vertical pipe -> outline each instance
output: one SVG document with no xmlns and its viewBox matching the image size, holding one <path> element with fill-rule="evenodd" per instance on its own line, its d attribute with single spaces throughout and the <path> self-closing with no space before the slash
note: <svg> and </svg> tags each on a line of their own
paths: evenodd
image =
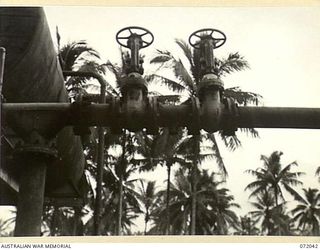
<svg viewBox="0 0 320 250">
<path fill-rule="evenodd" d="M 29 155 L 21 160 L 21 173 L 19 193 L 16 222 L 14 236 L 40 236 L 41 232 L 41 220 L 43 209 L 46 169 L 45 159 L 40 156 L 33 155 L 31 156 Z"/>
<path fill-rule="evenodd" d="M 82 234 L 80 232 L 81 216 L 81 208 L 77 206 L 75 206 L 74 209 L 74 218 L 72 234 L 74 236 L 81 236 Z"/>
<path fill-rule="evenodd" d="M 4 71 L 5 55 L 5 49 L 2 47 L 0 47 L 0 126 L 2 123 L 2 91 L 3 81 Z M 1 127 L 0 130 L 0 139 L 2 136 L 1 131 Z"/>
</svg>

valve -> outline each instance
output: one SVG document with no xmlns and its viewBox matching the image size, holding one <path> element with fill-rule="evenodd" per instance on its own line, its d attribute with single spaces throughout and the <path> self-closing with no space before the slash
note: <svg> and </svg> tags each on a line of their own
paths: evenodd
<svg viewBox="0 0 320 250">
<path fill-rule="evenodd" d="M 213 50 L 218 48 L 222 46 L 226 41 L 226 37 L 224 33 L 222 31 L 215 29 L 208 28 L 206 29 L 201 29 L 192 33 L 189 37 L 189 42 L 192 47 L 200 50 L 200 56 L 201 76 L 202 76 L 206 74 L 214 73 L 214 63 Z"/>
<path fill-rule="evenodd" d="M 143 59 L 139 57 L 139 50 L 147 47 L 151 45 L 154 41 L 154 37 L 152 33 L 148 30 L 144 28 L 136 26 L 132 26 L 121 29 L 116 35 L 116 40 L 118 44 L 122 46 L 130 49 L 131 53 L 130 60 L 127 61 L 127 74 L 134 72 L 138 73 L 142 75 L 143 73 L 143 69 L 142 65 L 143 63 Z"/>
<path fill-rule="evenodd" d="M 208 29 L 201 29 L 192 33 L 189 37 L 189 44 L 195 49 L 200 50 L 200 61 L 195 63 L 200 63 L 200 75 L 201 79 L 197 86 L 197 91 L 200 104 L 199 110 L 199 114 L 201 127 L 205 129 L 208 132 L 214 132 L 218 130 L 222 119 L 223 109 L 224 106 L 222 102 L 223 83 L 215 73 L 214 49 L 221 47 L 226 42 L 226 37 L 224 33 L 216 29 L 206 28 Z"/>
<path fill-rule="evenodd" d="M 147 99 L 148 91 L 146 81 L 142 76 L 143 72 L 143 60 L 139 54 L 139 50 L 147 47 L 151 45 L 154 39 L 153 34 L 147 29 L 135 26 L 131 26 L 121 29 L 116 35 L 116 41 L 122 46 L 130 49 L 130 56 L 125 61 L 126 75 L 121 79 L 120 88 L 122 95 L 120 103 L 120 109 L 121 119 L 127 126 L 126 128 L 133 132 L 141 130 L 145 121 L 147 111 L 146 110 L 148 106 L 148 97 Z"/>
</svg>

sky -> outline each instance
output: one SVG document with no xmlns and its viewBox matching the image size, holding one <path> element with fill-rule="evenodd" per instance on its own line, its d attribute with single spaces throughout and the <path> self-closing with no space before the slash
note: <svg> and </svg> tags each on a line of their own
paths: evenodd
<svg viewBox="0 0 320 250">
<path fill-rule="evenodd" d="M 55 27 L 58 26 L 61 37 L 61 44 L 71 41 L 85 40 L 100 53 L 103 61 L 119 62 L 119 47 L 115 40 L 116 33 L 121 29 L 128 26 L 140 26 L 148 29 L 154 34 L 155 40 L 151 46 L 140 51 L 146 55 L 145 71 L 149 71 L 147 61 L 155 54 L 155 49 L 163 49 L 171 51 L 178 57 L 182 56 L 173 40 L 178 37 L 187 41 L 190 33 L 203 28 L 214 28 L 223 31 L 227 37 L 226 44 L 215 51 L 215 57 L 226 57 L 228 53 L 237 51 L 246 58 L 250 65 L 250 69 L 230 75 L 223 78 L 225 87 L 240 86 L 243 90 L 258 93 L 263 96 L 263 106 L 295 107 L 320 107 L 320 83 L 319 79 L 320 67 L 320 24 L 319 20 L 320 12 L 320 7 L 191 7 L 187 8 L 177 7 L 53 7 L 45 7 L 47 18 L 55 42 Z M 297 160 L 298 166 L 292 170 L 307 172 L 305 176 L 301 179 L 305 184 L 304 188 L 311 187 L 319 188 L 319 184 L 314 176 L 316 168 L 320 165 L 320 130 L 273 129 L 258 129 L 261 138 L 257 139 L 238 132 L 238 135 L 242 142 L 242 147 L 233 152 L 227 151 L 221 142 L 220 147 L 229 175 L 227 186 L 235 197 L 235 201 L 243 207 L 238 212 L 241 216 L 251 209 L 248 200 L 249 193 L 244 191 L 245 186 L 254 179 L 243 171 L 247 169 L 254 169 L 263 165 L 260 159 L 261 154 L 269 156 L 274 150 L 283 151 L 282 162 L 285 165 Z M 165 168 L 157 170 L 154 174 L 145 176 L 146 178 L 156 180 L 161 188 L 166 175 Z M 206 162 L 203 167 L 216 171 L 216 162 Z M 286 197 L 291 200 L 290 196 Z"/>
</svg>

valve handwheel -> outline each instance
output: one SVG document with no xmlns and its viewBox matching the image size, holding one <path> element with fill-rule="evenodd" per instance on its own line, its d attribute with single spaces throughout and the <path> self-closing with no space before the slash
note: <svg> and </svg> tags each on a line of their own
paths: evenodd
<svg viewBox="0 0 320 250">
<path fill-rule="evenodd" d="M 136 26 L 132 26 L 121 29 L 116 35 L 116 41 L 122 46 L 129 48 L 128 43 L 129 38 L 134 35 L 139 36 L 141 39 L 142 43 L 141 48 L 143 48 L 147 47 L 152 44 L 153 40 L 154 42 L 154 37 L 152 33 L 148 30 L 144 28 Z"/>
<path fill-rule="evenodd" d="M 226 41 L 226 35 L 221 31 L 216 29 L 208 28 L 206 29 L 201 29 L 194 32 L 189 36 L 189 44 L 193 47 L 197 49 L 201 48 L 200 47 L 200 42 L 204 37 L 208 37 L 213 40 L 214 48 L 215 49 L 221 47 Z"/>
</svg>

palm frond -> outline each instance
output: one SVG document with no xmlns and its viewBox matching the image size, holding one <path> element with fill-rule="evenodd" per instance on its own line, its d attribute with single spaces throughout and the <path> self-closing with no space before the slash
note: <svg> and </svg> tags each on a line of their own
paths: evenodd
<svg viewBox="0 0 320 250">
<path fill-rule="evenodd" d="M 219 149 L 218 144 L 213 133 L 208 133 L 207 136 L 212 142 L 212 149 L 215 155 L 216 161 L 220 170 L 226 178 L 228 175 L 223 159 Z"/>
<path fill-rule="evenodd" d="M 192 51 L 191 47 L 183 40 L 181 39 L 175 39 L 175 41 L 184 53 L 184 54 L 188 60 L 191 66 L 192 69 L 194 67 Z"/>
<path fill-rule="evenodd" d="M 184 87 L 182 83 L 181 85 L 181 81 L 180 83 L 163 76 L 155 74 L 153 74 L 145 76 L 146 81 L 150 82 L 155 81 L 167 87 L 171 90 L 179 93 L 184 92 L 182 91 L 186 90 L 185 85 Z"/>
<path fill-rule="evenodd" d="M 240 87 L 234 87 L 230 88 L 226 88 L 224 91 L 224 95 L 232 99 L 237 103 L 241 105 L 253 104 L 257 105 L 261 102 L 262 98 L 262 96 L 256 93 L 250 92 L 242 91 Z"/>
<path fill-rule="evenodd" d="M 156 54 L 157 53 L 155 57 L 153 57 L 150 61 L 151 64 L 158 64 L 158 63 L 162 64 L 167 62 L 173 58 L 172 54 L 168 51 L 166 51 L 158 50 L 157 48 L 156 52 L 157 50 Z"/>
<path fill-rule="evenodd" d="M 230 53 L 227 58 L 221 59 L 223 60 L 216 59 L 216 74 L 219 76 L 224 76 L 227 74 L 233 73 L 233 72 L 237 71 L 241 71 L 250 67 L 249 66 L 248 62 L 243 58 L 245 57 L 242 56 L 237 52 L 234 53 Z"/>
<path fill-rule="evenodd" d="M 259 134 L 257 130 L 253 128 L 240 128 L 240 131 L 243 132 L 244 132 L 248 135 L 250 135 L 254 138 L 260 138 Z"/>
<path fill-rule="evenodd" d="M 220 131 L 219 130 L 219 134 L 226 147 L 232 151 L 233 151 L 239 147 L 241 146 L 241 142 L 236 135 L 232 136 L 228 136 L 222 135 L 224 134 Z"/>
<path fill-rule="evenodd" d="M 192 94 L 196 92 L 196 88 L 195 83 L 188 71 L 180 59 L 176 60 L 175 59 L 173 65 L 173 70 L 175 77 L 181 81 L 187 87 L 188 91 Z"/>
</svg>

